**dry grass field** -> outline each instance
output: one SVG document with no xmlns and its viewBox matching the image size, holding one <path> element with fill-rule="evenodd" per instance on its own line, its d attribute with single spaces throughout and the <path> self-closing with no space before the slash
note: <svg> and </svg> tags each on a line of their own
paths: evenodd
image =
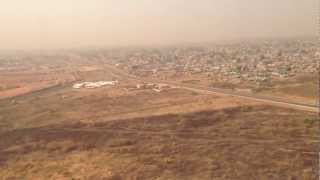
<svg viewBox="0 0 320 180">
<path fill-rule="evenodd" d="M 156 179 L 267 179 L 314 179 L 316 166 L 319 126 L 318 121 L 314 121 L 315 115 L 306 113 L 266 106 L 244 106 L 240 107 L 227 108 L 220 110 L 202 111 L 183 114 L 173 114 L 131 119 L 92 123 L 74 123 L 51 125 L 33 128 L 21 128 L 1 133 L 0 148 L 0 179 Z"/>
<path fill-rule="evenodd" d="M 0 100 L 0 179 L 108 179 L 112 180 L 129 179 L 164 179 L 269 179 L 311 179 L 316 177 L 315 171 L 317 155 L 319 123 L 315 114 L 264 105 L 260 103 L 250 102 L 228 97 L 203 94 L 181 89 L 171 89 L 158 93 L 151 90 L 125 91 L 125 87 L 135 84 L 124 80 L 119 86 L 94 89 L 72 89 L 70 85 L 60 86 L 33 94 L 29 94 L 12 99 Z"/>
<path fill-rule="evenodd" d="M 107 71 L 95 66 L 81 66 L 75 74 L 71 70 L 61 74 L 53 72 L 40 77 L 36 74 L 28 73 L 17 75 L 0 73 L 1 78 L 5 76 L 0 94 L 0 179 L 9 180 L 33 179 L 38 180 L 48 179 L 127 180 L 176 180 L 184 179 L 188 180 L 211 179 L 223 180 L 236 179 L 246 180 L 295 179 L 315 179 L 316 175 L 319 126 L 316 113 L 312 113 L 276 107 L 223 95 L 208 94 L 179 88 L 172 88 L 157 92 L 151 89 L 143 89 L 129 90 L 141 81 L 127 79 L 112 71 Z M 108 86 L 95 89 L 72 89 L 74 80 L 81 81 L 120 80 L 117 86 Z M 292 91 L 289 86 L 279 88 L 288 93 L 303 93 L 311 88 L 297 85 Z M 184 83 L 197 83 L 191 80 Z M 26 89 L 21 92 L 19 88 Z"/>
</svg>

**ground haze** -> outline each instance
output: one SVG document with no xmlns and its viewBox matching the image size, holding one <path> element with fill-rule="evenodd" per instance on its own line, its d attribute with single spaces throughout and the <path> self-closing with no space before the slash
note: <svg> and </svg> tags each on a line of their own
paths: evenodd
<svg viewBox="0 0 320 180">
<path fill-rule="evenodd" d="M 44 180 L 255 180 L 310 180 L 319 177 L 319 89 L 320 45 L 317 36 L 319 0 L 255 0 L 203 0 L 197 1 L 175 0 L 135 0 L 31 0 L 25 1 L 11 0 L 0 4 L 0 180 Z"/>
</svg>

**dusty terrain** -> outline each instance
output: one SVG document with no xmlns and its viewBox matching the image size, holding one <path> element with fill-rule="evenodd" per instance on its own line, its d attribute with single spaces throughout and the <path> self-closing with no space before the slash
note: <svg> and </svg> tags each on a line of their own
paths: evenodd
<svg viewBox="0 0 320 180">
<path fill-rule="evenodd" d="M 251 90 L 247 93 L 255 93 L 272 97 L 283 98 L 289 100 L 293 102 L 309 104 L 313 105 L 318 103 L 319 92 L 318 89 L 318 83 L 317 79 L 319 79 L 318 74 L 300 76 L 300 77 L 290 81 L 282 80 L 284 81 L 277 81 L 259 86 L 259 87 L 251 85 L 250 83 L 228 82 L 223 81 L 219 83 L 219 80 L 213 78 L 195 74 L 196 75 L 191 75 L 172 78 L 170 76 L 170 81 L 180 82 L 187 85 L 197 85 L 206 87 L 223 88 L 221 89 L 237 90 L 237 89 L 246 91 Z"/>
<path fill-rule="evenodd" d="M 1 163 L 0 178 L 5 179 L 101 179 L 314 179 L 316 165 L 318 141 L 318 122 L 314 121 L 315 115 L 265 106 L 247 107 L 241 107 L 227 108 L 220 110 L 203 111 L 183 114 L 173 114 L 98 123 L 70 123 L 62 125 L 52 125 L 33 128 L 23 128 L 1 133 L 0 150 Z"/>
<path fill-rule="evenodd" d="M 0 71 L 2 87 L 0 94 L 0 179 L 99 179 L 111 180 L 190 179 L 241 179 L 246 180 L 269 179 L 316 179 L 319 140 L 319 123 L 317 114 L 296 110 L 277 107 L 256 102 L 218 94 L 206 93 L 179 88 L 171 88 L 158 92 L 151 89 L 132 89 L 141 81 L 127 78 L 106 69 L 102 66 L 94 65 L 95 61 L 85 62 L 58 69 L 51 68 L 50 73 L 40 75 L 39 70 L 17 70 L 8 72 Z M 73 81 L 99 81 L 101 80 L 120 80 L 117 86 L 109 86 L 93 89 L 72 89 Z M 302 90 L 292 92 L 305 96 L 304 91 L 309 89 L 298 85 Z M 283 89 L 282 93 L 291 92 L 289 89 Z M 184 83 L 198 83 L 193 80 Z"/>
<path fill-rule="evenodd" d="M 88 90 L 74 90 L 68 86 L 34 95 L 28 95 L 18 98 L 15 103 L 6 104 L 9 100 L 1 100 L 0 119 L 1 124 L 0 155 L 0 179 L 140 179 L 311 179 L 315 177 L 318 140 L 317 136 L 319 123 L 315 114 L 268 106 L 252 102 L 246 102 L 233 98 L 202 94 L 180 89 L 172 89 L 158 93 L 148 90 L 128 92 L 119 87 Z"/>
</svg>

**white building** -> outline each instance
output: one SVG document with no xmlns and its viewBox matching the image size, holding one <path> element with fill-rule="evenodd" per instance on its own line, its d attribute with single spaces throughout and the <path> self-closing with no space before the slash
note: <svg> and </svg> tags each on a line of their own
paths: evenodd
<svg viewBox="0 0 320 180">
<path fill-rule="evenodd" d="M 89 82 L 77 83 L 73 85 L 74 90 L 75 89 L 79 89 L 83 87 L 86 88 L 90 89 L 102 87 L 108 85 L 114 86 L 118 84 L 118 81 L 99 81 L 97 82 Z"/>
</svg>

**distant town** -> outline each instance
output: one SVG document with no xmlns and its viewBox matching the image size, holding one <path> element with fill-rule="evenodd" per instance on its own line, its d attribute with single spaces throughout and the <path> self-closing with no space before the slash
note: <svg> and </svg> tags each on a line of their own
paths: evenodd
<svg viewBox="0 0 320 180">
<path fill-rule="evenodd" d="M 110 60 L 117 67 L 140 76 L 152 77 L 164 79 L 169 79 L 189 76 L 200 76 L 218 82 L 227 82 L 231 84 L 245 84 L 253 86 L 259 86 L 268 85 L 273 82 L 290 80 L 302 75 L 311 74 L 316 74 L 319 67 L 320 49 L 316 40 L 275 40 L 273 41 L 247 42 L 231 44 L 199 46 L 180 48 L 176 48 L 145 50 L 133 50 L 128 53 L 115 52 L 106 54 L 106 58 Z"/>
<path fill-rule="evenodd" d="M 47 74 L 51 71 L 68 73 L 72 78 L 61 77 L 56 77 L 55 81 L 60 83 L 72 80 L 81 80 L 77 76 L 80 72 L 101 69 L 103 65 L 111 65 L 130 74 L 140 77 L 146 77 L 161 80 L 168 80 L 186 83 L 197 84 L 204 84 L 211 87 L 218 87 L 230 89 L 241 89 L 247 91 L 258 90 L 263 88 L 267 89 L 283 83 L 295 82 L 299 79 L 305 78 L 314 80 L 319 69 L 320 49 L 318 43 L 315 39 L 291 39 L 287 40 L 267 40 L 212 44 L 172 46 L 157 48 L 118 48 L 108 49 L 58 52 L 60 53 L 49 52 L 36 55 L 36 56 L 22 53 L 13 55 L 3 54 L 0 57 L 0 72 L 20 70 L 33 70 Z M 74 62 L 77 62 L 77 66 L 81 66 L 81 68 L 74 68 Z M 5 89 L 4 85 L 0 84 L 0 88 Z"/>
</svg>

